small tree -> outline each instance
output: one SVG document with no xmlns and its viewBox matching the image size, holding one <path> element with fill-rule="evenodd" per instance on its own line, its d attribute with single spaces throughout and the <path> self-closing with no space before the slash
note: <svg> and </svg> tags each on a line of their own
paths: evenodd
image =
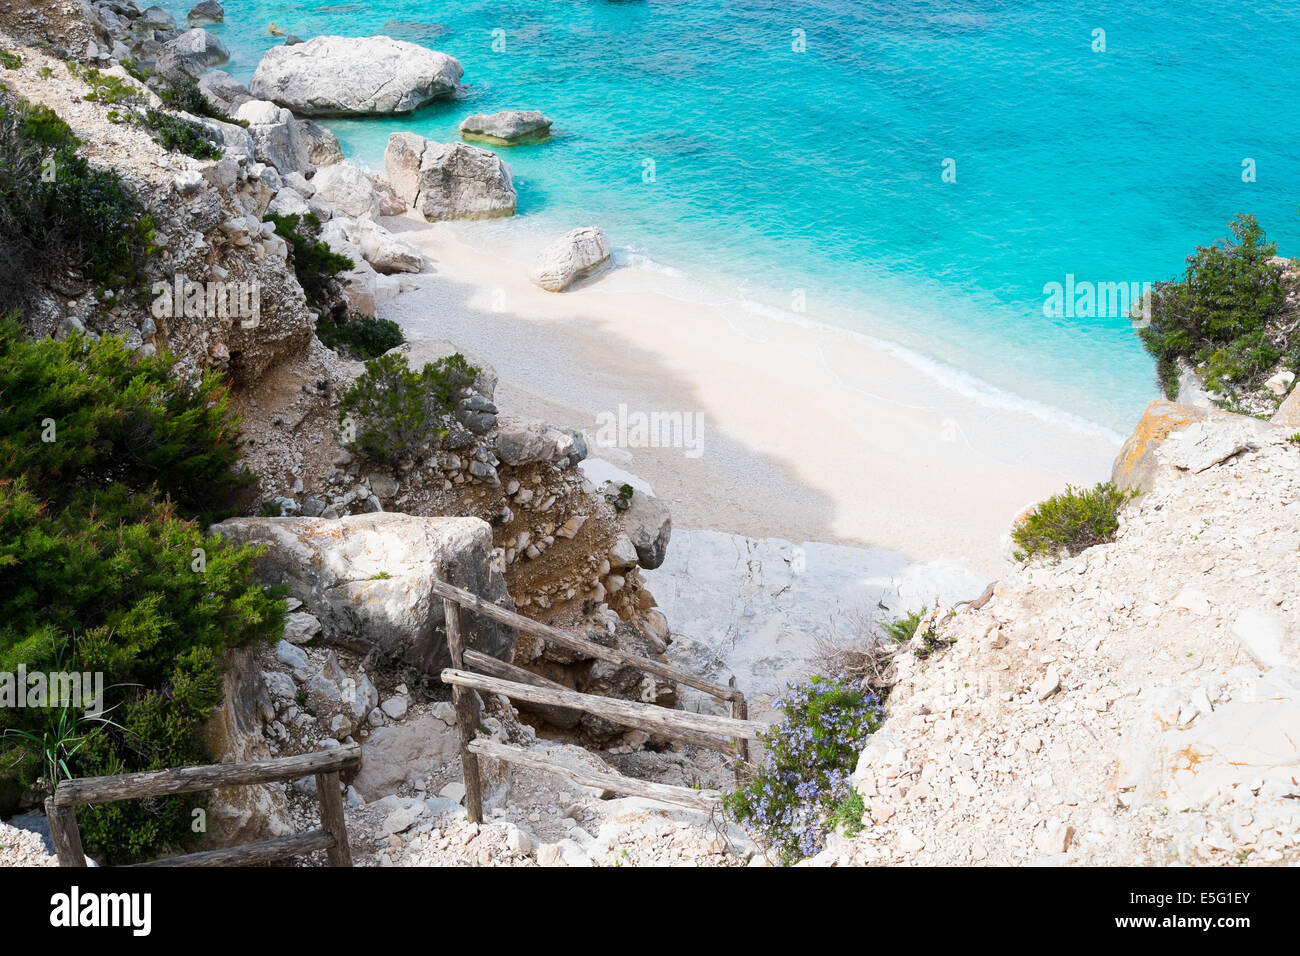
<svg viewBox="0 0 1300 956">
<path fill-rule="evenodd" d="M 1208 388 L 1226 394 L 1255 391 L 1281 359 L 1300 369 L 1300 339 L 1277 323 L 1286 299 L 1280 270 L 1269 261 L 1276 253 L 1276 245 L 1267 241 L 1263 230 L 1252 215 L 1239 215 L 1230 225 L 1232 237 L 1201 248 L 1188 258 L 1184 276 L 1181 281 L 1156 283 L 1151 296 L 1151 324 L 1137 330 L 1143 344 L 1157 361 L 1157 376 L 1167 397 L 1178 397 L 1178 363 L 1183 360 L 1199 370 Z"/>
<path fill-rule="evenodd" d="M 418 458 L 446 437 L 457 396 L 474 382 L 477 372 L 459 353 L 425 365 L 418 374 L 409 368 L 404 354 L 392 352 L 367 362 L 365 371 L 340 399 L 339 418 L 345 430 L 344 440 L 371 459 L 395 464 Z"/>
</svg>

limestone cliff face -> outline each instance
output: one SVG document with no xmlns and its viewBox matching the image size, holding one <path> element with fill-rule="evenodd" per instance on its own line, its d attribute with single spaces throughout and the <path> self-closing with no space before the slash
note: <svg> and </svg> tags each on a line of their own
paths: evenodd
<svg viewBox="0 0 1300 956">
<path fill-rule="evenodd" d="M 1248 418 L 1155 402 L 1116 461 L 1116 480 L 1145 491 L 1123 511 L 1118 539 L 1056 564 L 1032 564 L 1000 582 L 986 606 L 933 616 L 936 635 L 952 646 L 927 662 L 903 652 L 886 722 L 862 755 L 854 780 L 869 809 L 866 833 L 853 840 L 838 839 L 816 862 L 1021 864 L 1034 861 L 1095 865 L 1277 863 L 1300 858 L 1300 604 L 1294 587 L 1300 560 L 1300 447 L 1287 439 L 1293 430 Z"/>
<path fill-rule="evenodd" d="M 162 149 L 142 128 L 110 120 L 111 105 L 84 99 L 85 82 L 69 72 L 67 64 L 34 48 L 21 48 L 22 67 L 6 72 L 5 82 L 14 96 L 50 107 L 72 128 L 93 166 L 114 171 L 143 202 L 155 225 L 154 252 L 146 264 L 147 281 L 108 303 L 92 287 L 69 280 L 49 289 L 23 316 L 35 335 L 60 335 L 75 330 L 123 336 L 130 348 L 147 353 L 166 348 L 181 357 L 181 374 L 194 374 L 210 367 L 227 371 L 238 388 L 254 386 L 274 365 L 304 356 L 315 326 L 303 292 L 287 260 L 289 246 L 261 219 L 280 184 L 276 169 L 232 150 L 219 161 L 202 161 Z M 134 89 L 145 103 L 158 105 L 154 95 L 116 65 L 107 72 Z"/>
</svg>

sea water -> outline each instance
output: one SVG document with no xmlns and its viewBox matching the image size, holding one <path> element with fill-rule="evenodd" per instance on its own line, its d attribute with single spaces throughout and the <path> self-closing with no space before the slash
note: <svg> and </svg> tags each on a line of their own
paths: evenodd
<svg viewBox="0 0 1300 956">
<path fill-rule="evenodd" d="M 352 160 L 380 171 L 388 133 L 403 129 L 448 142 L 465 115 L 508 108 L 539 109 L 556 122 L 550 142 L 503 149 L 519 191 L 518 216 L 508 226 L 549 236 L 582 224 L 602 225 L 624 263 L 689 277 L 742 307 L 844 327 L 899 345 L 919 369 L 943 369 L 1005 398 L 1016 396 L 1126 433 L 1155 390 L 1151 363 L 1119 308 L 1047 310 L 1050 284 L 1138 284 L 1175 277 L 1194 247 L 1225 235 L 1235 213 L 1253 212 L 1284 255 L 1300 253 L 1300 156 L 1290 97 L 1300 85 L 1300 3 L 1048 3 L 809 0 L 482 0 L 338 2 L 227 0 L 226 22 L 211 28 L 233 52 L 226 69 L 246 83 L 265 49 L 281 42 L 269 25 L 301 36 L 386 34 L 447 52 L 465 68 L 463 95 L 399 118 L 327 120 Z M 179 21 L 190 4 L 167 1 Z"/>
</svg>

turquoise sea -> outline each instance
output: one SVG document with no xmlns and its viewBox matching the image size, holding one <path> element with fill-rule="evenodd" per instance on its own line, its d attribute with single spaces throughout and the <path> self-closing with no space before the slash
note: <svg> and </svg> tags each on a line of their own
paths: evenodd
<svg viewBox="0 0 1300 956">
<path fill-rule="evenodd" d="M 1175 276 L 1194 246 L 1227 234 L 1226 224 L 1238 212 L 1254 212 L 1283 254 L 1300 254 L 1300 151 L 1291 101 L 1300 84 L 1300 4 L 1293 2 L 1050 3 L 809 0 L 445 0 L 373 0 L 363 3 L 226 0 L 227 22 L 213 28 L 233 52 L 227 70 L 246 82 L 273 38 L 270 23 L 300 36 L 387 34 L 457 56 L 465 68 L 466 95 L 395 120 L 329 121 L 352 159 L 379 170 L 387 135 L 398 128 L 449 141 L 464 115 L 510 107 L 541 109 L 557 123 L 552 142 L 504 150 L 519 188 L 519 216 L 552 232 L 591 222 L 603 226 L 623 255 L 682 272 L 756 305 L 789 310 L 802 289 L 807 319 L 845 326 L 901 345 L 1011 393 L 1125 432 L 1155 393 L 1151 365 L 1123 316 L 1046 317 L 1044 287 L 1049 282 L 1142 282 Z M 1243 161 L 1253 160 L 1255 182 L 1243 181 Z M 190 3 L 164 3 L 180 20 Z"/>
</svg>

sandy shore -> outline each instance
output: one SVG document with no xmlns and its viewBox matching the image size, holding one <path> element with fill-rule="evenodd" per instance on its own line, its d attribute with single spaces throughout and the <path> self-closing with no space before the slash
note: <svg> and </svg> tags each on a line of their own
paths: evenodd
<svg viewBox="0 0 1300 956">
<path fill-rule="evenodd" d="M 678 527 L 720 530 L 747 535 L 890 548 L 920 562 L 949 557 L 991 576 L 1005 569 L 998 542 L 1017 511 L 1071 483 L 1090 483 L 1107 477 L 1120 436 L 987 391 L 908 359 L 902 351 L 859 335 L 756 313 L 742 304 L 708 305 L 692 299 L 690 281 L 639 267 L 617 268 L 576 290 L 552 295 L 531 285 L 526 274 L 540 243 L 524 230 L 505 240 L 501 227 L 435 224 L 395 217 L 384 224 L 427 255 L 431 272 L 408 278 L 419 287 L 383 305 L 380 313 L 399 322 L 409 338 L 444 338 L 494 364 L 502 378 L 496 401 L 506 414 L 550 420 L 588 431 L 592 453 L 647 479 L 671 508 Z M 682 448 L 601 448 L 596 441 L 601 413 L 617 416 L 622 405 L 627 412 L 702 414 L 703 431 L 697 458 Z"/>
</svg>

